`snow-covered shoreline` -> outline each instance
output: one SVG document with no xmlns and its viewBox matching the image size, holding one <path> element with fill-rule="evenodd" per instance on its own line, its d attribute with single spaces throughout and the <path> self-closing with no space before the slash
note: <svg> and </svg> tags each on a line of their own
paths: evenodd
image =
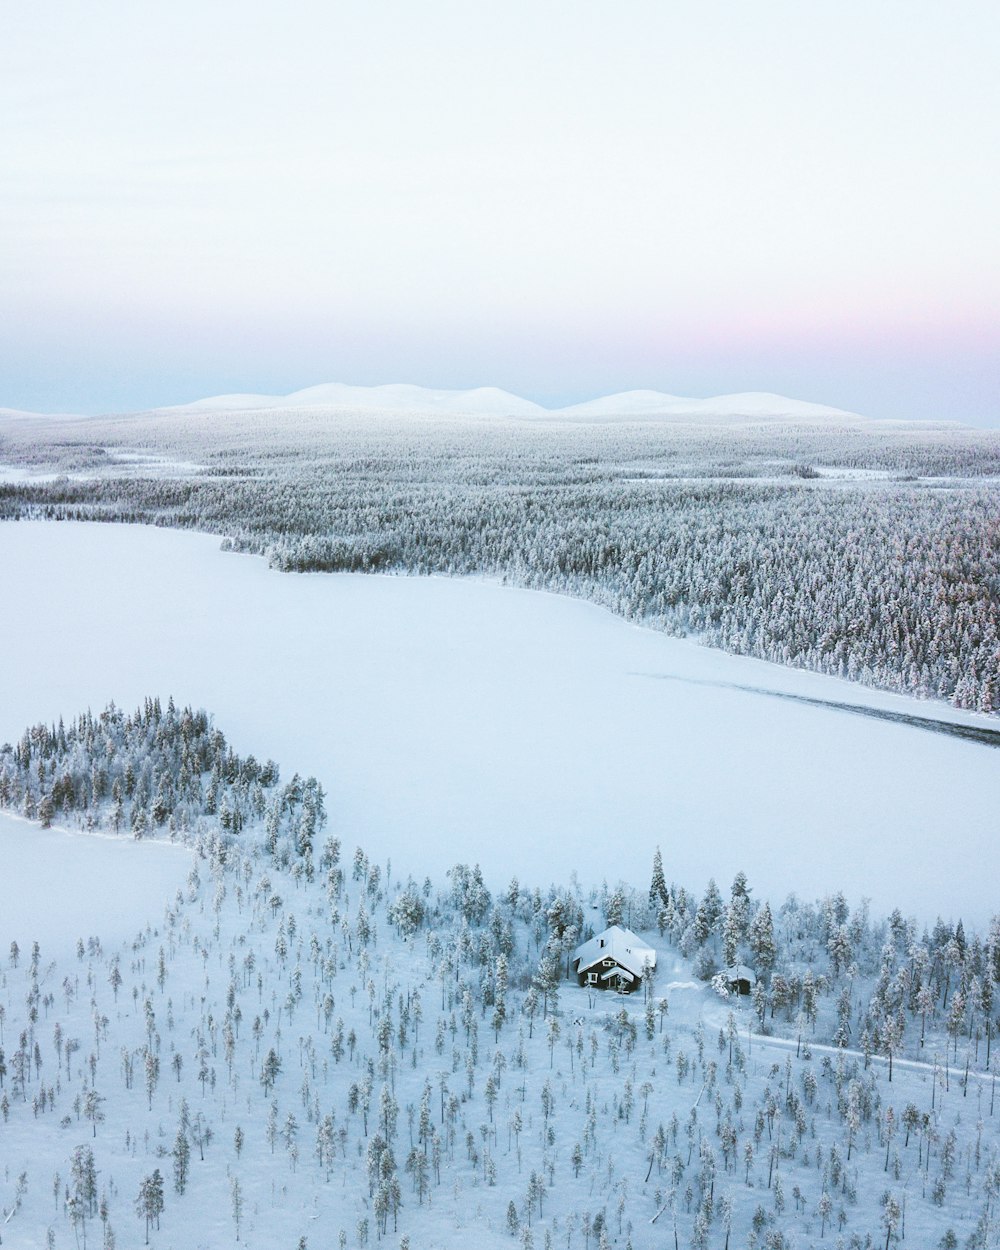
<svg viewBox="0 0 1000 1250">
<path fill-rule="evenodd" d="M 644 878 L 653 846 L 663 845 L 674 878 L 699 890 L 710 874 L 724 880 L 743 868 L 760 897 L 813 896 L 835 889 L 930 920 L 939 912 L 983 925 L 995 903 L 980 866 L 990 858 L 1000 793 L 995 756 L 985 747 L 740 691 L 636 676 L 678 676 L 851 701 L 965 723 L 988 724 L 990 719 L 712 650 L 626 623 L 600 608 L 563 596 L 465 579 L 311 575 L 288 577 L 221 552 L 214 536 L 142 527 L 21 522 L 0 530 L 0 569 L 8 595 L 0 641 L 19 662 L 6 671 L 0 703 L 0 739 L 14 740 L 26 726 L 115 701 L 126 707 L 153 693 L 210 708 L 241 750 L 291 761 L 324 782 L 335 827 L 406 870 L 441 871 L 458 857 L 480 861 L 490 880 L 504 880 L 513 867 L 530 880 Z M 934 867 L 947 845 L 949 872 Z"/>
</svg>

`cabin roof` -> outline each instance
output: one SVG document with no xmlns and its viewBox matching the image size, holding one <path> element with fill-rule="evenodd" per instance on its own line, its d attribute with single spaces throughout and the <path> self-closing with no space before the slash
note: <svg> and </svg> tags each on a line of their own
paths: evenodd
<svg viewBox="0 0 1000 1250">
<path fill-rule="evenodd" d="M 646 964 L 656 967 L 656 951 L 630 930 L 617 925 L 613 925 L 578 947 L 573 957 L 577 964 L 577 971 L 582 972 L 606 959 L 610 958 L 637 977 L 642 977 Z"/>
</svg>

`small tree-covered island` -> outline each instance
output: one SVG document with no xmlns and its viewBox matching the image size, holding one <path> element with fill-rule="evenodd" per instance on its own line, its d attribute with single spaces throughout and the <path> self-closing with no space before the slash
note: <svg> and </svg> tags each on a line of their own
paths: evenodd
<svg viewBox="0 0 1000 1250">
<path fill-rule="evenodd" d="M 0 753 L 0 803 L 34 841 L 54 907 L 75 888 L 58 874 L 61 848 L 81 833 L 118 839 L 142 858 L 181 847 L 176 891 L 136 934 L 106 938 L 115 918 L 98 915 L 73 944 L 27 931 L 11 937 L 0 979 L 0 1054 L 3 1239 L 16 1246 L 401 1246 L 638 1247 L 989 1246 L 996 1244 L 1000 1160 L 993 1049 L 1000 970 L 1000 918 L 982 933 L 944 922 L 920 927 L 899 912 L 877 917 L 836 893 L 811 902 L 758 899 L 743 872 L 728 887 L 672 882 L 669 844 L 654 849 L 648 886 L 611 880 L 586 886 L 487 882 L 477 866 L 457 862 L 444 879 L 402 879 L 331 825 L 320 784 L 236 753 L 207 713 L 153 697 L 128 713 L 114 706 L 51 726 L 35 725 Z"/>
</svg>

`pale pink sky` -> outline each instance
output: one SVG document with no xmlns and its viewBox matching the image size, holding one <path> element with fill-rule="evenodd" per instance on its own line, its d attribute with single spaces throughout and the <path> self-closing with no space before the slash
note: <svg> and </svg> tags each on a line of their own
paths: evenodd
<svg viewBox="0 0 1000 1250">
<path fill-rule="evenodd" d="M 278 4 L 273 0 L 138 6 L 125 0 L 8 0 L 0 15 L 0 406 L 94 411 L 179 402 L 227 390 L 283 392 L 324 381 L 502 387 L 553 404 L 639 386 L 697 395 L 754 389 L 779 391 L 872 414 L 1000 424 L 997 327 L 1000 323 L 1000 87 L 1000 8 L 991 0 L 946 7 L 935 0 L 722 1 L 508 0 L 496 7 L 451 0 Z"/>
</svg>

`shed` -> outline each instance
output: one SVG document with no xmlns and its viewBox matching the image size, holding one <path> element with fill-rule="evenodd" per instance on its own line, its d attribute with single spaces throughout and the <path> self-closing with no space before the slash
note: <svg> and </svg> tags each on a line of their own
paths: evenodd
<svg viewBox="0 0 1000 1250">
<path fill-rule="evenodd" d="M 757 981 L 756 973 L 748 966 L 744 964 L 736 964 L 725 969 L 722 974 L 726 979 L 730 992 L 745 996 L 751 994 Z"/>
</svg>

